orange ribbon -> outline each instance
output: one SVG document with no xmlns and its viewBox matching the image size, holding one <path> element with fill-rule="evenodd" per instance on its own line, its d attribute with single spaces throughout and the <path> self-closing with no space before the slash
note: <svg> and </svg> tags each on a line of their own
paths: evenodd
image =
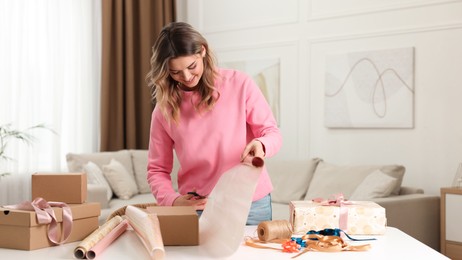
<svg viewBox="0 0 462 260">
<path fill-rule="evenodd" d="M 289 252 L 287 253 L 299 252 L 300 248 L 300 244 L 299 246 L 295 241 L 289 240 L 282 244 L 282 252 Z"/>
<path fill-rule="evenodd" d="M 30 202 L 31 201 L 26 201 L 16 205 L 4 206 L 6 208 L 20 210 L 35 211 L 37 218 L 38 224 L 49 224 L 48 229 L 48 237 L 51 242 L 58 245 L 63 243 L 67 240 L 70 235 L 72 228 L 72 223 L 73 219 L 71 209 L 66 203 L 62 202 L 48 202 L 44 199 L 39 197 Z M 61 237 L 59 234 L 58 223 L 54 211 L 51 207 L 58 207 L 62 208 L 63 212 L 63 234 Z"/>
<path fill-rule="evenodd" d="M 350 245 L 345 242 L 341 237 L 337 236 L 326 236 L 315 234 L 311 234 L 309 235 L 305 235 L 301 238 L 307 241 L 306 247 L 303 251 L 296 255 L 291 258 L 295 258 L 309 251 L 330 252 L 353 251 L 366 251 L 370 249 L 370 244 L 356 245 Z M 313 238 L 318 240 L 312 240 Z"/>
<path fill-rule="evenodd" d="M 344 241 L 341 237 L 337 236 L 325 236 L 317 234 L 310 234 L 308 235 L 304 235 L 302 239 L 306 240 L 306 247 L 300 252 L 301 247 L 294 241 L 290 240 L 286 240 L 282 241 L 278 240 L 276 241 L 274 240 L 270 243 L 277 243 L 281 244 L 282 250 L 282 252 L 286 252 L 290 253 L 299 252 L 299 253 L 291 257 L 295 258 L 309 251 L 326 252 L 356 251 L 366 251 L 371 248 L 371 244 L 354 245 L 350 245 Z M 266 242 L 258 240 L 259 239 L 246 238 L 245 245 L 255 248 L 266 249 L 281 250 L 271 246 L 265 246 Z M 318 240 L 311 240 L 316 239 Z"/>
</svg>

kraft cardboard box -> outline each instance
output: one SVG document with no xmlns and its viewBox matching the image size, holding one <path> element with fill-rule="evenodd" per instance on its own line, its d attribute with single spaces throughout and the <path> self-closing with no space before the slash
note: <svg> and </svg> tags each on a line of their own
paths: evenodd
<svg viewBox="0 0 462 260">
<path fill-rule="evenodd" d="M 38 197 L 41 197 L 48 201 L 52 201 L 70 203 L 82 203 L 86 202 L 87 196 L 87 177 L 85 173 L 36 173 L 32 175 L 32 200 Z"/>
<path fill-rule="evenodd" d="M 35 211 L 15 210 L 0 207 L 0 248 L 5 248 L 25 250 L 31 250 L 53 246 L 55 245 L 48 239 L 48 224 L 40 224 L 38 223 Z M 98 222 L 98 217 L 101 212 L 99 203 L 86 203 L 82 204 L 68 204 L 71 209 L 73 219 L 73 223 L 71 233 L 65 243 L 68 243 L 82 240 L 99 227 Z M 53 207 L 58 223 L 59 234 L 61 234 L 62 228 L 62 208 L 57 207 Z"/>
<path fill-rule="evenodd" d="M 199 225 L 198 216 L 194 208 L 190 206 L 155 206 L 147 208 L 147 212 L 157 214 L 159 221 L 163 243 L 167 246 L 194 246 L 199 244 Z"/>
</svg>

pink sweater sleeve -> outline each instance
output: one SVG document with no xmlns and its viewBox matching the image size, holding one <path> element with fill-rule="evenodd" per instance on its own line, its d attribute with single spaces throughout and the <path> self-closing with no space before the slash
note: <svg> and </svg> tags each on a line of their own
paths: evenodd
<svg viewBox="0 0 462 260">
<path fill-rule="evenodd" d="M 278 152 L 282 145 L 282 137 L 276 121 L 268 104 L 265 98 L 258 87 L 249 79 L 251 87 L 248 88 L 247 101 L 246 99 L 247 115 L 246 119 L 248 125 L 251 130 L 251 134 L 248 138 L 248 142 L 253 138 L 255 138 L 262 142 L 265 148 L 265 157 L 271 157 Z"/>
<path fill-rule="evenodd" d="M 152 114 L 151 125 L 151 129 L 148 158 L 148 169 L 147 167 L 148 174 L 147 178 L 149 185 L 150 183 L 151 190 L 156 199 L 158 204 L 164 206 L 171 206 L 176 198 L 180 195 L 173 189 L 171 177 L 170 173 L 171 173 L 173 166 L 173 141 L 165 130 L 166 123 L 159 110 L 155 108 Z"/>
</svg>

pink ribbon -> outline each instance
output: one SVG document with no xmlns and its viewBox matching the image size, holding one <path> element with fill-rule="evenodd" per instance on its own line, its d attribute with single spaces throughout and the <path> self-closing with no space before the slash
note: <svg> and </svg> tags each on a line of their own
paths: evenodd
<svg viewBox="0 0 462 260">
<path fill-rule="evenodd" d="M 346 205 L 350 205 L 354 203 L 345 200 L 343 193 L 338 193 L 340 194 L 335 194 L 326 200 L 322 198 L 316 198 L 311 201 L 318 203 L 319 203 L 323 206 L 339 206 L 339 228 L 342 230 L 347 231 L 348 221 L 348 208 L 342 206 Z"/>
<path fill-rule="evenodd" d="M 70 235 L 72 228 L 72 221 L 73 221 L 71 209 L 66 203 L 62 202 L 48 202 L 44 199 L 39 197 L 30 202 L 31 201 L 26 201 L 16 205 L 4 206 L 6 208 L 20 210 L 35 211 L 37 218 L 38 224 L 49 224 L 48 229 L 48 237 L 51 242 L 57 245 L 62 244 L 67 240 Z M 58 223 L 54 211 L 51 207 L 60 207 L 63 211 L 63 215 L 62 220 L 63 224 L 62 237 L 58 232 Z"/>
</svg>

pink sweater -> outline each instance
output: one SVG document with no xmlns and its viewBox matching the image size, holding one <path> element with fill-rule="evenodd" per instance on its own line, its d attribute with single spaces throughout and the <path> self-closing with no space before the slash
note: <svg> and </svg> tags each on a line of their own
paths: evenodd
<svg viewBox="0 0 462 260">
<path fill-rule="evenodd" d="M 282 144 L 282 138 L 270 108 L 260 90 L 250 77 L 243 73 L 232 70 L 219 69 L 221 77 L 217 80 L 216 87 L 220 94 L 220 98 L 211 111 L 197 112 L 192 104 L 199 98 L 195 92 L 182 92 L 181 114 L 179 124 L 167 122 L 156 106 L 152 114 L 148 162 L 148 172 L 147 179 L 153 193 L 159 205 L 172 205 L 174 201 L 180 194 L 184 194 L 195 189 L 199 195 L 207 195 L 211 192 L 221 175 L 228 170 L 240 163 L 240 156 L 248 142 L 255 138 L 262 142 L 265 148 L 266 157 L 271 157 L 279 150 Z M 272 192 L 272 184 L 265 167 L 259 180 L 253 199 L 255 201 Z M 173 148 L 181 165 L 178 175 L 178 190 L 179 194 L 174 191 L 170 175 L 173 163 Z"/>
</svg>

